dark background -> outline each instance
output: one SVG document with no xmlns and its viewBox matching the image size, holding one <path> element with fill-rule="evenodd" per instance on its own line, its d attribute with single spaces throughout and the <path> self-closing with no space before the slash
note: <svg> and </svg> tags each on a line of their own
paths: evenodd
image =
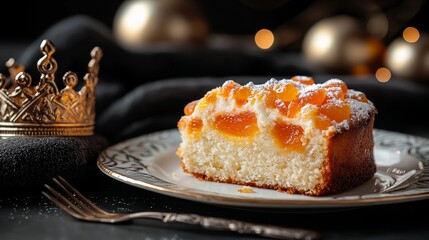
<svg viewBox="0 0 429 240">
<path fill-rule="evenodd" d="M 414 26 L 422 32 L 429 31 L 427 20 L 429 9 L 429 2 L 422 0 L 408 1 L 400 0 L 373 0 L 359 1 L 323 0 L 314 1 L 304 0 L 220 0 L 216 1 L 208 0 L 195 0 L 194 4 L 200 8 L 208 24 L 212 33 L 216 33 L 242 35 L 253 34 L 261 28 L 273 29 L 293 20 L 311 6 L 319 3 L 320 9 L 330 9 L 325 11 L 325 16 L 344 13 L 364 18 L 374 6 L 389 15 L 392 26 L 395 25 L 395 31 L 390 38 L 385 39 L 386 43 L 392 39 L 394 35 L 398 35 L 405 26 Z M 18 1 L 8 1 L 6 6 L 1 12 L 3 29 L 0 41 L 25 41 L 32 40 L 59 20 L 78 14 L 88 15 L 104 23 L 109 27 L 112 27 L 114 17 L 123 1 L 103 1 L 97 0 L 93 1 L 75 0 L 53 1 Z M 412 10 L 410 6 L 422 4 L 417 13 L 408 13 Z M 299 21 L 294 23 L 299 25 Z"/>
<path fill-rule="evenodd" d="M 426 221 L 419 220 L 428 210 L 428 201 L 362 208 L 316 212 L 310 211 L 306 214 L 295 208 L 292 212 L 268 213 L 210 206 L 169 197 L 152 192 L 140 190 L 105 176 L 95 165 L 96 156 L 104 146 L 101 140 L 106 137 L 110 144 L 150 132 L 175 126 L 185 104 L 200 97 L 208 90 L 223 83 L 226 76 L 243 74 L 232 79 L 245 81 L 254 80 L 265 81 L 267 75 L 288 76 L 310 70 L 306 64 L 297 60 L 298 54 L 273 54 L 269 52 L 203 51 L 199 52 L 179 51 L 168 52 L 151 49 L 141 54 L 123 51 L 113 44 L 103 48 L 107 54 L 103 58 L 97 100 L 97 138 L 90 143 L 67 137 L 64 142 L 53 138 L 48 144 L 44 138 L 34 138 L 27 142 L 1 141 L 0 168 L 0 194 L 6 194 L 6 198 L 0 198 L 0 239 L 129 239 L 134 237 L 156 239 L 219 239 L 236 237 L 228 234 L 218 235 L 179 228 L 168 228 L 156 225 L 126 225 L 118 226 L 85 224 L 67 216 L 40 194 L 40 188 L 54 176 L 61 175 L 69 179 L 80 179 L 79 188 L 94 201 L 117 211 L 136 211 L 140 210 L 189 212 L 259 222 L 274 223 L 300 227 L 320 229 L 326 234 L 326 239 L 428 239 L 429 233 Z M 310 7 L 316 8 L 321 18 L 344 13 L 366 20 L 370 11 L 376 6 L 388 16 L 392 29 L 384 40 L 386 45 L 399 35 L 406 26 L 414 26 L 422 32 L 428 32 L 429 3 L 422 0 L 201 0 L 195 2 L 200 8 L 209 25 L 211 33 L 238 35 L 252 35 L 261 28 L 273 29 L 285 24 L 305 32 L 309 26 L 298 19 L 306 11 L 308 17 L 315 17 L 307 12 Z M 117 9 L 124 1 L 79 0 L 51 1 L 16 1 L 3 2 L 0 12 L 2 21 L 0 39 L 0 63 L 23 52 L 21 59 L 33 68 L 40 57 L 38 37 L 58 22 L 76 15 L 87 15 L 100 21 L 111 29 Z M 335 75 L 350 83 L 349 87 L 364 91 L 379 109 L 375 127 L 429 138 L 429 127 L 426 116 L 428 111 L 429 85 L 422 85 L 400 78 L 393 79 L 387 84 L 380 84 L 372 76 L 364 81 L 351 75 Z M 75 35 L 81 36 L 85 31 L 68 22 L 47 35 L 63 41 L 56 41 L 59 50 L 54 57 L 64 69 L 82 69 L 80 63 L 87 64 L 87 52 L 84 37 L 73 39 Z M 427 166 L 427 142 L 409 138 L 413 147 L 410 152 L 424 158 Z M 22 198 L 13 197 L 8 189 L 25 192 Z M 97 35 L 91 27 L 88 32 L 105 44 L 107 40 Z M 333 77 L 314 73 L 321 80 Z M 393 145 L 401 143 L 391 141 Z"/>
<path fill-rule="evenodd" d="M 175 50 L 171 52 L 148 48 L 141 54 L 122 50 L 115 46 L 104 49 L 109 52 L 103 59 L 102 77 L 104 82 L 111 84 L 118 88 L 117 92 L 112 93 L 110 84 L 107 88 L 110 92 L 102 92 L 104 102 L 98 103 L 97 110 L 104 111 L 106 107 L 111 107 L 111 114 L 117 116 L 122 106 L 110 106 L 111 102 L 126 95 L 131 97 L 146 96 L 142 93 L 136 94 L 136 88 L 141 84 L 157 80 L 185 77 L 211 77 L 221 79 L 231 76 L 287 76 L 301 74 L 315 76 L 319 79 L 329 79 L 334 75 L 317 72 L 304 62 L 299 47 L 301 42 L 297 41 L 298 48 L 281 48 L 288 54 L 279 54 L 261 51 L 255 53 L 251 51 L 210 51 L 192 52 Z M 319 0 L 315 1 L 303 0 L 195 0 L 194 4 L 200 9 L 209 26 L 210 33 L 235 36 L 240 35 L 251 36 L 261 28 L 275 29 L 286 25 L 290 27 L 300 29 L 303 35 L 313 23 L 317 23 L 313 14 L 319 14 L 318 19 L 341 14 L 356 16 L 364 22 L 375 8 L 384 13 L 389 20 L 390 32 L 383 40 L 387 46 L 392 40 L 401 35 L 406 26 L 414 26 L 422 33 L 429 33 L 427 21 L 429 14 L 429 2 L 422 0 L 352 0 L 348 1 L 336 0 Z M 87 15 L 103 23 L 111 30 L 117 10 L 125 1 L 99 1 L 68 0 L 64 1 L 15 1 L 7 2 L 8 8 L 2 8 L 2 32 L 0 39 L 0 63 L 13 56 L 19 56 L 24 51 L 35 59 L 27 58 L 27 65 L 34 68 L 34 63 L 41 57 L 37 47 L 40 43 L 35 40 L 54 25 L 63 20 L 76 15 Z M 426 120 L 420 114 L 427 111 L 428 84 L 418 84 L 399 77 L 383 85 L 370 76 L 367 81 L 357 81 L 354 75 L 336 75 L 345 80 L 351 80 L 352 86 L 365 91 L 380 109 L 376 127 L 391 130 L 410 133 L 427 137 L 429 133 Z M 82 49 L 87 46 L 73 45 L 56 54 L 57 60 L 64 69 L 82 69 L 71 65 L 80 66 L 87 51 Z M 68 46 L 64 42 L 70 40 L 69 44 L 75 44 L 73 33 L 78 35 L 84 31 L 69 26 L 71 30 L 55 29 L 65 35 L 63 47 Z M 170 114 L 169 110 L 159 113 L 167 104 L 156 98 L 159 102 L 153 106 L 155 113 L 161 115 L 160 119 L 167 118 L 162 114 Z M 105 130 L 110 131 L 112 116 L 97 114 L 100 118 L 107 119 Z M 314 21 L 303 23 L 303 14 Z M 131 121 L 131 115 L 123 114 L 125 120 Z M 0 65 L 0 72 L 6 72 L 4 64 Z M 137 116 L 135 120 L 143 120 L 147 117 Z M 128 131 L 137 135 L 143 133 L 132 130 Z M 167 102 L 171 96 L 161 95 Z M 179 106 L 180 114 L 183 102 L 176 102 Z M 29 43 L 36 43 L 25 51 Z M 183 94 L 173 90 L 179 98 Z M 71 63 L 72 56 L 79 61 Z M 158 118 L 152 122 L 163 123 Z M 60 54 L 64 52 L 65 57 L 61 59 Z M 137 106 L 144 100 L 138 99 Z M 127 79 L 127 84 L 123 83 L 122 79 Z M 312 12 L 307 9 L 318 10 Z M 415 124 L 405 124 L 411 122 Z"/>
</svg>

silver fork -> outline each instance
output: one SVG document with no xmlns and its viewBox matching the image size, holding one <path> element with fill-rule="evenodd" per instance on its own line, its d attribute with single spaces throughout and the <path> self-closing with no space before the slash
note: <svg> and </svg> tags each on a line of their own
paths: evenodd
<svg viewBox="0 0 429 240">
<path fill-rule="evenodd" d="M 52 194 L 52 195 L 42 190 L 42 194 L 63 210 L 72 216 L 81 220 L 106 223 L 115 223 L 129 221 L 138 218 L 146 218 L 159 219 L 166 223 L 171 222 L 177 222 L 195 225 L 199 225 L 204 228 L 215 230 L 226 230 L 240 233 L 241 234 L 253 234 L 261 236 L 279 239 L 309 240 L 314 239 L 319 239 L 320 235 L 314 231 L 302 229 L 260 224 L 228 219 L 211 217 L 194 214 L 189 214 L 166 212 L 152 212 L 116 213 L 108 212 L 98 207 L 63 178 L 59 175 L 58 179 L 53 178 L 54 183 L 61 189 L 61 193 L 47 184 L 44 185 Z"/>
</svg>

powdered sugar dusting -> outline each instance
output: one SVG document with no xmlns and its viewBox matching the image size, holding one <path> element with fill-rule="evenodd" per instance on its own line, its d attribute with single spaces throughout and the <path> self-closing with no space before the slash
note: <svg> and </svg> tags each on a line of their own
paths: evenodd
<svg viewBox="0 0 429 240">
<path fill-rule="evenodd" d="M 303 76 L 294 76 L 293 79 L 284 79 L 278 80 L 274 78 L 269 79 L 267 82 L 260 84 L 256 84 L 250 82 L 243 86 L 250 88 L 255 95 L 268 94 L 272 91 L 280 93 L 286 89 L 286 85 L 293 84 L 299 92 L 298 98 L 303 99 L 309 99 L 315 96 L 316 93 L 322 88 L 326 90 L 326 98 L 325 102 L 339 106 L 344 105 L 344 103 L 348 104 L 350 108 L 350 118 L 339 122 L 332 120 L 332 125 L 338 129 L 349 129 L 350 126 L 357 122 L 368 120 L 376 110 L 372 102 L 367 99 L 364 93 L 356 90 L 350 89 L 347 90 L 346 94 L 342 93 L 347 89 L 345 83 L 341 80 L 337 78 L 330 79 L 323 83 L 308 84 L 308 81 L 313 79 L 311 77 Z M 284 107 L 286 103 L 279 99 L 275 99 L 277 106 Z M 232 80 L 228 80 L 221 86 L 225 87 L 235 82 Z M 305 103 L 307 105 L 313 103 Z"/>
<path fill-rule="evenodd" d="M 232 83 L 236 83 L 232 80 L 227 80 L 223 83 L 222 87 L 225 87 Z"/>
<path fill-rule="evenodd" d="M 249 84 L 244 85 L 250 87 L 254 90 L 262 92 L 267 91 L 267 89 L 276 89 L 277 92 L 280 92 L 288 84 L 293 84 L 299 90 L 303 90 L 307 87 L 312 87 L 317 85 L 306 85 L 301 83 L 297 81 L 294 81 L 290 79 L 284 79 L 278 80 L 274 78 L 272 78 L 266 82 L 262 84 L 255 84 L 252 82 L 247 83 Z"/>
<path fill-rule="evenodd" d="M 352 122 L 357 121 L 366 120 L 370 118 L 372 112 L 376 111 L 374 106 L 372 102 L 369 101 L 365 103 L 354 99 L 350 99 L 345 100 L 349 103 L 351 109 L 351 113 L 352 113 L 350 121 Z"/>
<path fill-rule="evenodd" d="M 343 82 L 343 81 L 337 78 L 335 78 L 327 80 L 324 84 L 326 85 L 330 84 L 328 85 L 335 84 L 342 84 Z"/>
</svg>

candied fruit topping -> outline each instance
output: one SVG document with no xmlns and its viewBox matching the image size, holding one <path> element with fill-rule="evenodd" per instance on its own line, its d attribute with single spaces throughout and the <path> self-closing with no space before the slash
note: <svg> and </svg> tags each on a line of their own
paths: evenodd
<svg viewBox="0 0 429 240">
<path fill-rule="evenodd" d="M 295 85 L 294 85 L 290 83 L 281 83 L 279 84 L 270 86 L 265 90 L 267 90 L 266 97 L 266 103 L 268 108 L 276 108 L 285 115 L 287 114 L 287 110 L 289 102 L 293 101 L 298 99 L 299 93 L 299 92 Z"/>
<path fill-rule="evenodd" d="M 201 119 L 199 118 L 193 118 L 188 121 L 188 122 L 182 117 L 179 121 L 177 125 L 179 130 L 182 131 L 186 130 L 186 132 L 191 138 L 195 138 L 199 136 L 201 132 L 203 125 L 203 123 Z"/>
<path fill-rule="evenodd" d="M 237 83 L 233 81 L 227 81 L 219 90 L 219 95 L 224 97 L 227 98 L 232 90 L 233 89 L 240 87 L 240 84 Z"/>
<path fill-rule="evenodd" d="M 279 112 L 286 116 L 288 115 L 289 108 L 290 104 L 289 102 L 277 101 L 274 102 L 276 108 L 280 111 Z"/>
<path fill-rule="evenodd" d="M 299 99 L 290 102 L 287 108 L 287 112 L 282 111 L 282 109 L 279 109 L 280 113 L 281 112 L 288 117 L 295 117 L 295 116 L 301 109 L 303 107 L 307 104 L 313 104 L 317 106 L 321 106 L 325 101 L 327 96 L 326 90 L 322 88 L 314 88 L 316 89 L 312 89 L 305 92 L 300 95 Z"/>
<path fill-rule="evenodd" d="M 227 81 L 220 87 L 208 92 L 201 100 L 197 100 L 189 103 L 185 106 L 184 111 L 186 116 L 191 116 L 196 108 L 203 109 L 209 105 L 214 103 L 221 98 L 225 98 L 226 102 L 232 102 L 238 107 L 243 109 L 241 113 L 225 113 L 215 116 L 213 120 L 213 127 L 223 134 L 237 136 L 252 136 L 258 129 L 256 116 L 253 105 L 259 101 L 265 101 L 265 105 L 269 110 L 277 109 L 282 117 L 293 118 L 299 114 L 302 108 L 307 107 L 308 103 L 312 105 L 306 113 L 315 114 L 312 116 L 316 128 L 325 130 L 334 125 L 350 119 L 351 115 L 351 111 L 350 99 L 365 103 L 369 102 L 364 93 L 357 91 L 349 90 L 345 82 L 339 79 L 332 79 L 320 84 L 315 84 L 313 78 L 304 76 L 295 76 L 290 79 L 278 80 L 272 79 L 264 84 L 256 85 L 251 82 L 245 85 L 241 85 L 231 80 Z M 288 145 L 297 146 L 301 144 L 290 143 L 291 140 L 284 140 L 287 132 L 294 134 L 299 134 L 299 131 L 290 126 L 284 126 L 278 123 L 274 130 L 281 140 L 282 147 Z M 190 123 L 188 120 L 187 125 L 193 125 L 193 127 L 186 126 L 186 128 L 198 129 L 199 122 Z M 177 124 L 183 128 L 184 123 L 181 121 Z"/>
<path fill-rule="evenodd" d="M 347 94 L 348 89 L 347 85 L 342 81 L 337 79 L 331 79 L 322 84 L 322 87 L 326 89 L 327 93 L 327 97 L 330 99 L 337 99 L 344 100 L 345 98 L 346 92 Z"/>
<path fill-rule="evenodd" d="M 216 102 L 217 97 L 217 93 L 214 91 L 210 92 L 204 97 L 206 99 L 207 103 L 212 103 Z"/>
<path fill-rule="evenodd" d="M 313 85 L 315 83 L 313 79 L 313 78 L 306 76 L 295 76 L 290 79 L 293 81 L 298 82 L 302 84 L 309 85 Z"/>
<path fill-rule="evenodd" d="M 328 117 L 328 118 L 337 122 L 341 122 L 350 118 L 351 112 L 349 104 L 345 103 L 346 102 L 334 101 L 331 101 L 327 102 L 321 106 L 320 113 Z"/>
<path fill-rule="evenodd" d="M 186 127 L 186 123 L 184 118 L 183 117 L 181 118 L 180 119 L 177 124 L 178 129 L 181 131 L 183 131 Z"/>
<path fill-rule="evenodd" d="M 277 145 L 282 148 L 291 149 L 301 152 L 304 150 L 304 147 L 301 139 L 304 133 L 304 131 L 302 127 L 297 125 L 284 123 L 285 122 L 276 121 L 276 123 L 272 130 L 272 134 Z"/>
<path fill-rule="evenodd" d="M 237 105 L 240 106 L 241 106 L 247 103 L 248 101 L 248 99 L 251 95 L 251 90 L 249 87 L 245 86 L 241 86 L 235 90 L 233 96 L 235 100 Z"/>
<path fill-rule="evenodd" d="M 191 119 L 189 126 L 189 129 L 192 131 L 198 131 L 202 129 L 203 123 L 201 119 L 199 118 L 195 118 Z"/>
<path fill-rule="evenodd" d="M 266 103 L 267 107 L 272 109 L 276 107 L 276 99 L 277 101 L 275 94 L 274 95 L 273 90 L 269 90 L 267 91 L 269 92 L 265 93 L 266 99 Z"/>
<path fill-rule="evenodd" d="M 217 115 L 215 118 L 214 127 L 219 131 L 226 134 L 235 136 L 244 137 L 251 136 L 258 130 L 256 114 L 253 112 L 247 111 L 249 112 L 245 112 L 234 114 L 225 114 Z"/>
<path fill-rule="evenodd" d="M 319 106 L 320 106 L 325 102 L 327 95 L 326 90 L 322 88 L 317 88 L 304 92 L 306 93 L 301 95 L 303 96 L 300 96 L 300 101 L 307 104 L 313 104 Z"/>
<path fill-rule="evenodd" d="M 314 119 L 315 125 L 316 128 L 321 130 L 325 130 L 329 128 L 331 125 L 331 121 L 327 116 L 318 114 Z"/>
<path fill-rule="evenodd" d="M 199 105 L 200 108 L 204 108 L 208 106 L 208 105 L 216 102 L 217 98 L 217 91 L 210 91 L 200 100 Z"/>
<path fill-rule="evenodd" d="M 337 79 L 331 79 L 322 84 L 323 87 L 328 88 L 339 87 L 343 93 L 346 93 L 348 89 L 346 83 L 341 80 Z"/>
<path fill-rule="evenodd" d="M 287 108 L 287 112 L 283 112 L 283 111 L 279 109 L 280 111 L 281 112 L 288 117 L 292 118 L 300 111 L 303 106 L 302 102 L 301 102 L 298 100 L 290 102 Z"/>
<path fill-rule="evenodd" d="M 276 97 L 281 100 L 285 102 L 289 102 L 290 101 L 295 100 L 298 98 L 299 94 L 298 90 L 294 85 L 290 83 L 285 83 L 287 84 L 278 84 L 273 86 L 273 89 Z"/>
<path fill-rule="evenodd" d="M 189 103 L 185 106 L 184 111 L 185 115 L 189 116 L 190 115 L 194 112 L 195 108 L 199 101 L 200 100 L 195 100 Z"/>
</svg>

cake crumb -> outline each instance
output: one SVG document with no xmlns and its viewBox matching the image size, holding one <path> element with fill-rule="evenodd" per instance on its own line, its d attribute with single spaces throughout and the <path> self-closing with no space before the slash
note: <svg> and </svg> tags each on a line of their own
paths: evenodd
<svg viewBox="0 0 429 240">
<path fill-rule="evenodd" d="M 236 191 L 239 191 L 237 192 L 244 193 L 253 193 L 255 192 L 252 187 L 248 186 L 244 186 Z"/>
</svg>

